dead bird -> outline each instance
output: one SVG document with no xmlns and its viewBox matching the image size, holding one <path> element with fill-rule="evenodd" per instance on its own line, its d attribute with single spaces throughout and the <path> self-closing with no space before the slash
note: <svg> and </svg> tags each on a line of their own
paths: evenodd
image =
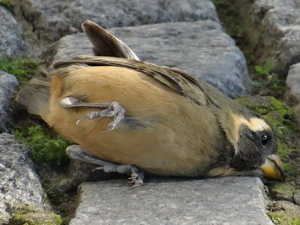
<svg viewBox="0 0 300 225">
<path fill-rule="evenodd" d="M 39 94 L 36 85 L 30 84 L 18 93 L 19 104 L 25 105 L 30 113 L 38 115 L 51 127 L 64 136 L 78 145 L 74 145 L 67 148 L 67 152 L 70 157 L 93 163 L 98 165 L 107 172 L 131 173 L 130 182 L 137 186 L 143 183 L 144 171 L 163 176 L 211 177 L 224 176 L 257 176 L 275 179 L 284 179 L 283 165 L 277 154 L 277 145 L 273 130 L 265 121 L 256 114 L 223 94 L 215 88 L 179 69 L 153 65 L 145 62 L 141 62 L 134 52 L 123 42 L 96 24 L 90 21 L 85 21 L 82 27 L 93 46 L 94 56 L 79 56 L 69 60 L 56 62 L 54 66 L 55 70 L 51 72 L 51 85 L 49 94 Z"/>
</svg>

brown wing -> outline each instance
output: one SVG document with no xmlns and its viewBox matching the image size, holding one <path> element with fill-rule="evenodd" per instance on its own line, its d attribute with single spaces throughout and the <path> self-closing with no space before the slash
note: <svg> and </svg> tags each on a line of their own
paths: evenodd
<svg viewBox="0 0 300 225">
<path fill-rule="evenodd" d="M 117 58 L 107 57 L 85 56 L 78 56 L 71 60 L 63 61 L 59 61 L 54 64 L 54 68 L 59 68 L 71 65 L 78 64 L 83 64 L 91 66 L 111 66 L 128 68 L 142 73 L 149 76 L 170 88 L 175 92 L 186 97 L 190 99 L 199 105 L 206 105 L 207 101 L 204 93 L 202 89 L 202 86 L 199 82 L 199 80 L 188 74 L 178 69 L 172 68 L 167 67 L 157 66 L 153 64 L 142 62 L 130 59 Z"/>
</svg>

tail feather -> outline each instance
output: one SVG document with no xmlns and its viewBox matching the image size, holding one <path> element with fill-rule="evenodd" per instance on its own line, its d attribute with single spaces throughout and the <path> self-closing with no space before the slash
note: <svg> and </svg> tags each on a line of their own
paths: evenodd
<svg viewBox="0 0 300 225">
<path fill-rule="evenodd" d="M 122 41 L 104 29 L 97 24 L 91 21 L 87 20 L 82 24 L 82 28 L 93 46 L 93 51 L 96 56 L 109 56 L 121 58 L 127 58 L 131 59 L 140 60 L 139 59 L 133 51 L 132 49 L 131 49 Z"/>
<path fill-rule="evenodd" d="M 20 105 L 25 107 L 30 114 L 36 115 L 42 117 L 46 112 L 50 95 L 50 82 L 47 80 L 39 79 L 37 78 L 33 78 L 28 84 L 28 85 L 20 90 L 17 95 L 17 103 Z"/>
</svg>

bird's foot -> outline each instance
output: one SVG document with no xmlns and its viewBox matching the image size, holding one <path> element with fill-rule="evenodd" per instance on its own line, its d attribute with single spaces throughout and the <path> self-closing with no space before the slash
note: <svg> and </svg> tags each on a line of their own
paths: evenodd
<svg viewBox="0 0 300 225">
<path fill-rule="evenodd" d="M 100 165 L 94 170 L 98 170 L 100 169 L 107 173 L 116 172 L 122 174 L 130 174 L 130 176 L 128 179 L 129 183 L 133 185 L 132 188 L 134 188 L 142 185 L 143 183 L 144 175 L 143 171 L 138 169 L 137 167 L 130 165 L 121 165 L 105 161 L 102 160 L 88 155 L 87 150 L 82 147 L 79 145 L 72 145 L 68 147 L 67 147 L 66 151 L 69 158 L 78 160 L 97 165 Z"/>
<path fill-rule="evenodd" d="M 143 184 L 144 176 L 144 172 L 136 167 L 135 166 L 131 166 L 130 169 L 131 175 L 128 179 L 128 183 L 131 184 L 133 184 L 132 188 L 135 188 L 141 186 Z"/>
<path fill-rule="evenodd" d="M 109 128 L 105 131 L 103 132 L 108 132 L 114 130 L 124 117 L 125 113 L 125 109 L 123 107 L 122 108 L 118 102 L 114 102 L 96 103 L 84 102 L 72 97 L 66 97 L 61 100 L 60 104 L 65 108 L 87 107 L 97 108 L 101 108 L 101 111 L 93 111 L 82 117 L 78 120 L 76 124 L 79 124 L 82 120 L 87 119 L 95 119 L 101 117 L 114 117 L 114 118 L 113 122 L 109 123 Z"/>
</svg>

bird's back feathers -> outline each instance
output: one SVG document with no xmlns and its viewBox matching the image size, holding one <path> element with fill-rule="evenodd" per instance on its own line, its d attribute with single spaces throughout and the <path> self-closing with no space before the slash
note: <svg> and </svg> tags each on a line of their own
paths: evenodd
<svg viewBox="0 0 300 225">
<path fill-rule="evenodd" d="M 163 67 L 152 64 L 129 59 L 119 58 L 106 57 L 84 56 L 79 56 L 69 60 L 56 62 L 54 65 L 54 68 L 60 68 L 65 67 L 70 65 L 83 64 L 93 66 L 111 66 L 123 68 L 127 68 L 144 74 L 163 84 L 168 87 L 175 92 L 184 96 L 192 100 L 196 103 L 200 105 L 206 105 L 206 99 L 202 90 L 200 89 L 202 88 L 198 80 L 192 76 L 180 70 L 175 68 Z"/>
</svg>

